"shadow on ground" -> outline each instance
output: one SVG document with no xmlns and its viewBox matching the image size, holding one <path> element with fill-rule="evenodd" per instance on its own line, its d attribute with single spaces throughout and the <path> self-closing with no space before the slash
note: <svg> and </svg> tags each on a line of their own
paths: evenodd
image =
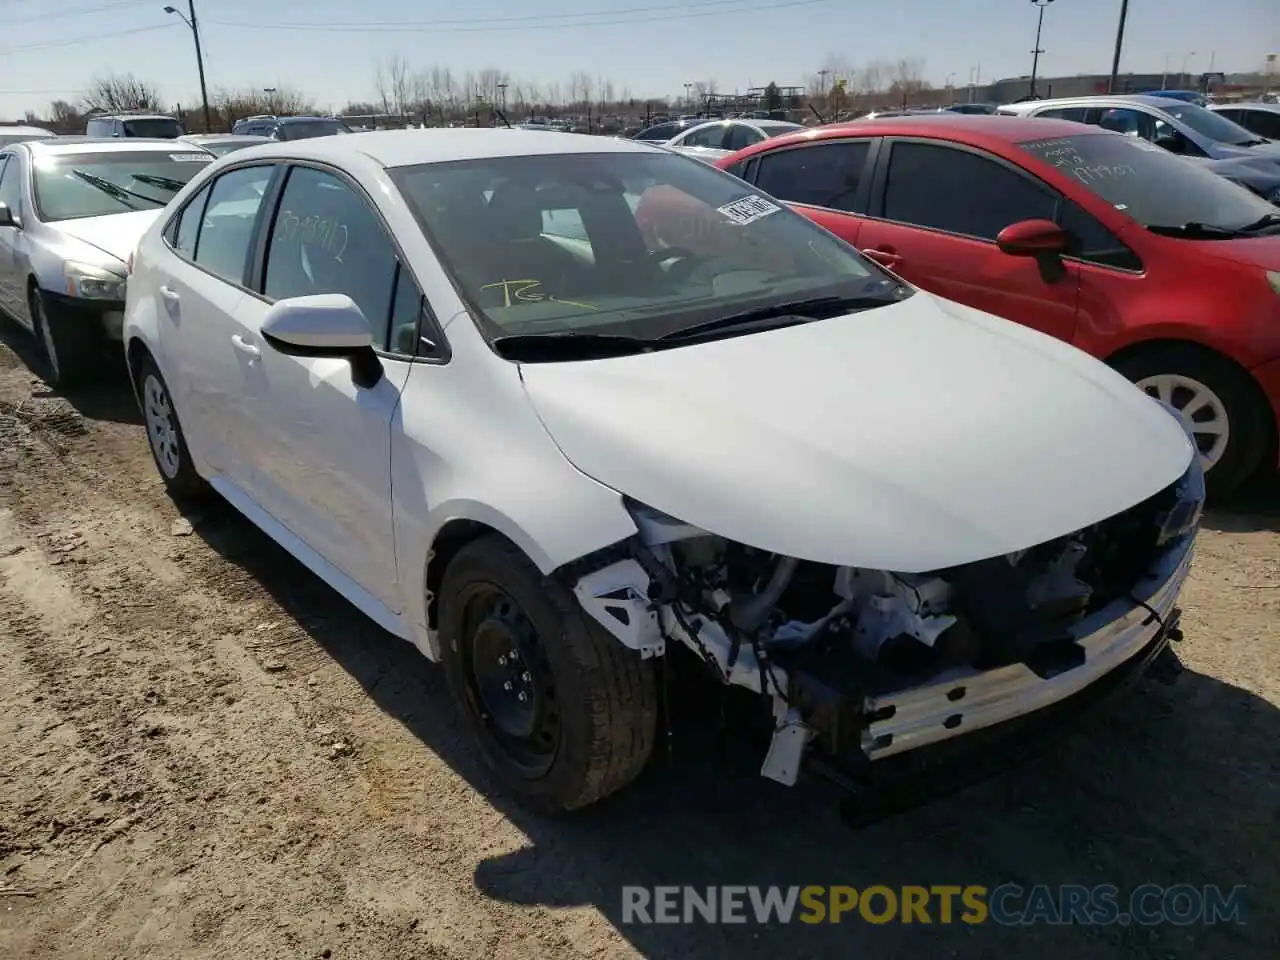
<svg viewBox="0 0 1280 960">
<path fill-rule="evenodd" d="M 104 343 L 99 367 L 82 382 L 64 391 L 53 391 L 41 381 L 33 385 L 33 397 L 48 397 L 61 396 L 86 418 L 103 421 L 140 425 L 142 419 L 130 387 L 123 356 L 123 348 L 117 343 Z M 9 348 L 37 379 L 41 376 L 43 365 L 38 346 L 30 334 L 6 318 L 0 316 L 0 343 Z"/>
<path fill-rule="evenodd" d="M 1265 531 L 1280 532 L 1280 473 L 1266 472 L 1259 476 L 1221 507 L 1215 507 L 1207 512 L 1203 522 L 1206 528 L 1231 533 L 1243 533 Z"/>
<path fill-rule="evenodd" d="M 489 798 L 530 840 L 524 850 L 481 862 L 474 873 L 478 888 L 497 900 L 554 907 L 584 905 L 598 909 L 637 950 L 648 957 L 812 957 L 845 956 L 1067 958 L 1274 957 L 1280 842 L 1280 711 L 1246 691 L 1187 670 L 1173 687 L 1144 681 L 1048 755 L 1001 778 L 856 832 L 836 819 L 836 795 L 818 783 L 786 789 L 758 777 L 759 756 L 716 750 L 710 737 L 678 732 L 671 760 L 660 757 L 633 787 L 593 809 L 557 821 L 532 817 L 501 795 L 459 733 L 439 672 L 407 644 L 382 633 L 228 507 L 208 512 L 196 530 L 213 548 L 256 578 L 377 703 Z M 872 925 L 852 915 L 838 925 L 641 925 L 624 922 L 621 891 L 625 885 L 838 884 L 864 886 L 999 884 L 1115 884 L 1123 894 L 1142 884 L 1246 885 L 1246 925 L 1064 927 L 943 924 L 935 908 L 931 925 Z"/>
</svg>

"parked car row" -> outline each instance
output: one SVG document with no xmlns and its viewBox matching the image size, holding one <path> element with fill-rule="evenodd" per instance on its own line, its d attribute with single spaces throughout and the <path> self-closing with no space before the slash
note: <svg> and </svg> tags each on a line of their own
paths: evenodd
<svg viewBox="0 0 1280 960">
<path fill-rule="evenodd" d="M 855 124 L 767 138 L 712 165 L 648 143 L 547 132 L 474 129 L 374 132 L 250 146 L 221 157 L 159 141 L 84 145 L 41 142 L 0 150 L 1 231 L 13 250 L 5 287 L 60 304 L 63 289 L 124 306 L 121 349 L 159 475 L 179 503 L 216 492 L 370 618 L 441 664 L 466 731 L 505 789 L 531 809 L 551 813 L 586 806 L 623 787 L 641 772 L 670 718 L 666 672 L 685 650 L 710 680 L 759 704 L 763 776 L 792 785 L 806 767 L 852 790 L 892 781 L 928 795 L 950 763 L 962 771 L 1007 755 L 1011 738 L 1039 739 L 1114 685 L 1168 659 L 1209 475 L 1254 455 L 1233 446 L 1247 373 L 1144 381 L 1065 343 L 1131 345 L 1159 326 L 1165 348 L 1209 349 L 1185 339 L 1211 295 L 1178 272 L 1191 269 L 1232 312 L 1213 343 L 1275 335 L 1280 283 L 1267 274 L 1271 209 L 1244 190 L 1137 141 L 1065 122 L 958 116 Z M 124 269 L 101 260 L 45 274 L 19 253 L 56 225 L 104 251 L 103 231 L 131 216 L 148 222 Z M 1193 179 L 1166 214 L 1157 187 L 1133 188 L 1174 168 Z M 1256 233 L 1253 265 L 1215 249 Z M 1213 397 L 1181 399 L 1191 381 Z M 1160 302 L 1150 288 L 1182 282 Z"/>
</svg>

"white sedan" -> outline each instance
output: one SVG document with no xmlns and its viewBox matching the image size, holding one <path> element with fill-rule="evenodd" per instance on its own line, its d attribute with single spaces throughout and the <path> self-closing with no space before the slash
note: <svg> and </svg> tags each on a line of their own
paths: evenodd
<svg viewBox="0 0 1280 960">
<path fill-rule="evenodd" d="M 216 491 L 365 614 L 442 665 L 466 727 L 506 790 L 540 812 L 582 807 L 622 787 L 641 771 L 659 734 L 660 667 L 681 644 L 720 682 L 755 696 L 774 732 L 761 773 L 791 785 L 805 758 L 854 774 L 1065 702 L 1119 673 L 1138 673 L 1177 635 L 1176 599 L 1190 561 L 1204 487 L 1187 426 L 1103 364 L 1047 336 L 911 288 L 837 238 L 724 173 L 643 144 L 558 133 L 463 129 L 379 132 L 245 148 L 202 170 L 139 244 L 128 285 L 125 350 L 158 471 L 176 500 Z"/>
<path fill-rule="evenodd" d="M 709 121 L 689 128 L 665 143 L 666 148 L 710 162 L 763 140 L 792 133 L 804 129 L 802 125 L 786 121 L 763 119 L 754 120 L 731 119 Z"/>
</svg>

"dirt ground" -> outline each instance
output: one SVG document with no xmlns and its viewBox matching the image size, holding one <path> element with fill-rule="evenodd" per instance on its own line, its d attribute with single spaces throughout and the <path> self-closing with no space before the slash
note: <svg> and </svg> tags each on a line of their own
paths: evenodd
<svg viewBox="0 0 1280 960">
<path fill-rule="evenodd" d="M 162 492 L 122 378 L 67 399 L 51 396 L 21 358 L 0 344 L 0 958 L 289 958 L 800 957 L 1221 958 L 1280 957 L 1280 496 L 1264 489 L 1246 509 L 1209 517 L 1184 602 L 1183 675 L 1173 687 L 1146 681 L 1048 757 L 954 797 L 858 832 L 838 822 L 833 793 L 813 783 L 787 791 L 727 754 L 687 745 L 615 800 L 568 820 L 541 821 L 524 814 L 498 792 L 462 742 L 437 671 L 406 644 L 380 632 L 228 508 L 184 521 Z M 845 924 L 819 927 L 623 925 L 623 884 L 996 884 L 1246 884 L 1247 926 L 1031 928 Z M 4 334 L 20 354 L 28 349 L 19 333 Z"/>
</svg>

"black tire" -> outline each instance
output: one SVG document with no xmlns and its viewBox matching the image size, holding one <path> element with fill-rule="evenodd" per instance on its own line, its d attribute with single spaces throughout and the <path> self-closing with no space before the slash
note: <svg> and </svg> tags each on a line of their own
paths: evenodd
<svg viewBox="0 0 1280 960">
<path fill-rule="evenodd" d="M 208 484 L 195 470 L 168 386 L 153 359 L 148 355 L 143 357 L 136 373 L 137 393 L 153 461 L 171 499 L 180 504 L 203 499 L 210 491 Z"/>
<path fill-rule="evenodd" d="M 95 361 L 101 359 L 102 331 L 88 323 L 69 322 L 50 306 L 40 289 L 32 287 L 29 292 L 29 307 L 38 348 L 43 362 L 42 377 L 50 387 L 63 389 L 84 380 L 92 369 Z"/>
<path fill-rule="evenodd" d="M 1225 411 L 1228 424 L 1228 437 L 1225 448 L 1206 474 L 1206 485 L 1211 496 L 1216 499 L 1228 497 L 1254 476 L 1273 443 L 1275 429 L 1263 395 L 1247 373 L 1225 358 L 1206 349 L 1189 344 L 1163 344 L 1135 353 L 1115 363 L 1116 369 L 1138 384 L 1150 378 L 1170 375 L 1188 379 L 1203 385 L 1217 397 Z M 1190 390 L 1176 390 L 1173 396 L 1173 404 L 1181 409 L 1192 394 Z M 1203 453 L 1212 439 L 1207 436 L 1198 437 Z M 1200 422 L 1202 411 L 1192 416 L 1193 423 Z M 1148 394 L 1157 396 L 1157 390 L 1147 389 Z"/>
<path fill-rule="evenodd" d="M 652 751 L 656 727 L 657 705 L 653 667 L 588 618 L 563 583 L 543 576 L 521 551 L 500 535 L 487 535 L 463 546 L 446 569 L 439 595 L 442 659 L 451 696 L 488 767 L 521 805 L 545 816 L 584 807 L 624 787 L 642 771 Z M 519 656 L 510 663 L 510 680 L 494 683 L 509 666 L 495 666 L 494 649 L 503 650 L 509 640 Z M 502 717 L 533 713 L 527 735 L 504 732 Z M 526 691 L 527 705 L 496 703 Z"/>
</svg>

